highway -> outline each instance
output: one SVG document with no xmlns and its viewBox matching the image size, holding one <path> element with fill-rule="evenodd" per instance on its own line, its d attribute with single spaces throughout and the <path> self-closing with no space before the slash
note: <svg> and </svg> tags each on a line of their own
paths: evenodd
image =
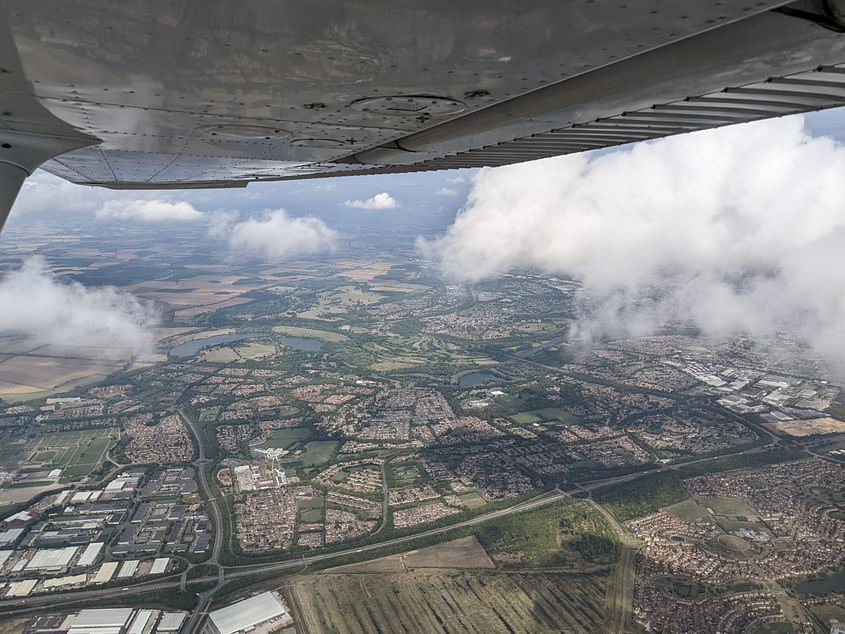
<svg viewBox="0 0 845 634">
<path fill-rule="evenodd" d="M 178 411 L 197 442 L 198 456 L 194 462 L 201 491 L 206 498 L 214 519 L 215 530 L 211 557 L 203 565 L 217 566 L 217 575 L 197 578 L 191 582 L 216 582 L 213 587 L 199 594 L 197 604 L 184 631 L 189 633 L 197 631 L 201 620 L 214 596 L 226 582 L 268 572 L 283 572 L 306 568 L 311 565 L 356 554 L 371 552 L 468 527 L 498 518 L 544 506 L 579 492 L 589 493 L 598 489 L 685 466 L 719 459 L 724 456 L 716 456 L 663 465 L 632 473 L 575 484 L 571 490 L 548 492 L 516 505 L 474 517 L 460 522 L 352 548 L 273 563 L 222 566 L 219 560 L 223 543 L 223 515 L 209 485 L 205 466 L 207 462 L 199 431 L 183 410 Z M 187 570 L 176 576 L 117 588 L 89 590 L 16 599 L 0 600 L 0 614 L 9 615 L 31 611 L 35 608 L 46 605 L 53 607 L 85 600 L 108 598 L 118 596 L 129 598 L 136 594 L 160 590 L 185 588 Z M 623 542 L 623 563 L 619 579 L 621 597 L 619 631 L 623 630 L 628 611 L 629 585 L 627 570 L 631 564 L 636 545 L 629 542 L 630 535 L 599 505 L 589 500 L 608 518 Z M 734 454 L 741 455 L 756 453 L 772 448 L 777 440 L 770 433 L 770 443 Z"/>
<path fill-rule="evenodd" d="M 178 412 L 184 423 L 196 440 L 197 450 L 197 458 L 193 463 L 196 469 L 200 488 L 214 515 L 214 539 L 211 557 L 204 565 L 216 566 L 218 571 L 215 586 L 199 595 L 197 605 L 183 631 L 190 633 L 198 629 L 199 620 L 206 611 L 214 595 L 225 583 L 224 569 L 219 562 L 223 539 L 223 517 L 218 503 L 209 486 L 207 481 L 205 449 L 199 431 L 188 415 L 180 408 Z M 184 588 L 188 570 L 193 566 L 189 566 L 180 579 L 180 588 Z"/>
<path fill-rule="evenodd" d="M 275 563 L 220 567 L 224 581 L 242 578 L 268 571 L 282 572 L 354 554 L 374 551 L 379 549 L 445 533 L 515 513 L 527 511 L 553 503 L 571 494 L 563 491 L 552 491 L 513 506 L 488 513 L 457 523 L 354 548 Z M 127 587 L 92 590 L 0 601 L 0 613 L 10 615 L 18 612 L 29 611 L 38 606 L 47 605 L 54 606 L 86 600 L 119 596 L 129 598 L 135 594 L 165 589 L 179 588 L 181 574 L 168 579 L 142 583 Z M 219 575 L 193 579 L 192 582 L 219 581 L 216 587 L 200 595 L 200 600 L 188 624 L 195 628 L 209 601 L 222 584 Z M 192 632 L 192 629 L 186 628 L 184 632 Z"/>
</svg>

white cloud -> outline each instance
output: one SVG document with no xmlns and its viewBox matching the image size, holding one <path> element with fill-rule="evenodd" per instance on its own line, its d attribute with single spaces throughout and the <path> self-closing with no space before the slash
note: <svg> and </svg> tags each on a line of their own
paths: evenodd
<svg viewBox="0 0 845 634">
<path fill-rule="evenodd" d="M 321 220 L 315 217 L 291 218 L 283 209 L 273 211 L 265 212 L 263 217 L 215 227 L 214 234 L 228 233 L 229 248 L 233 253 L 259 257 L 274 262 L 301 256 L 311 255 L 334 249 L 338 234 Z"/>
<path fill-rule="evenodd" d="M 159 319 L 151 304 L 141 302 L 131 295 L 110 287 L 87 288 L 78 283 L 67 283 L 56 278 L 49 269 L 45 260 L 37 255 L 26 259 L 21 268 L 7 273 L 0 282 L 0 333 L 20 333 L 42 344 L 85 347 L 95 347 L 118 357 L 126 353 L 140 354 L 152 350 L 152 329 Z"/>
<path fill-rule="evenodd" d="M 146 200 L 141 199 L 131 200 L 112 199 L 105 201 L 95 214 L 98 219 L 107 219 L 130 220 L 155 223 L 174 223 L 195 222 L 203 220 L 204 215 L 188 202 L 184 201 L 171 201 L 154 199 Z"/>
<path fill-rule="evenodd" d="M 382 192 L 366 200 L 348 200 L 343 204 L 347 207 L 376 210 L 382 210 L 393 209 L 399 206 L 397 201 L 387 192 Z"/>
<path fill-rule="evenodd" d="M 94 208 L 99 207 L 105 200 L 115 196 L 115 192 L 106 189 L 83 186 L 71 183 L 60 178 L 43 171 L 38 171 L 23 183 L 21 190 L 16 200 L 12 211 L 13 217 L 22 216 L 30 214 L 53 213 L 68 213 L 89 212 Z"/>
<path fill-rule="evenodd" d="M 445 188 L 445 187 L 437 190 L 435 193 L 436 196 L 449 197 L 457 196 L 460 193 L 456 190 L 451 188 Z"/>
<path fill-rule="evenodd" d="M 579 278 L 597 306 L 591 322 L 581 324 L 582 329 L 620 327 L 642 333 L 672 319 L 696 323 L 706 334 L 725 335 L 744 333 L 763 337 L 785 328 L 798 334 L 830 360 L 845 360 L 845 204 L 845 147 L 829 139 L 807 136 L 800 116 L 674 137 L 595 157 L 577 155 L 479 171 L 465 207 L 442 237 L 432 242 L 418 241 L 421 249 L 436 259 L 447 275 L 463 280 L 477 280 L 510 270 L 531 269 Z"/>
<path fill-rule="evenodd" d="M 455 176 L 457 177 L 452 177 L 447 179 L 447 182 L 451 184 L 461 184 L 465 182 L 465 178 L 461 176 Z"/>
</svg>

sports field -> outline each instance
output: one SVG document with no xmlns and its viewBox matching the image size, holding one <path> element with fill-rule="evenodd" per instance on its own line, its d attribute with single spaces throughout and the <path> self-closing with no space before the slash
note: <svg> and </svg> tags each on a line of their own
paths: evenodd
<svg viewBox="0 0 845 634">
<path fill-rule="evenodd" d="M 103 462 L 108 450 L 117 439 L 118 433 L 116 429 L 100 428 L 97 429 L 50 433 L 44 434 L 22 446 L 3 449 L 0 453 L 0 466 L 13 469 L 18 463 L 25 469 L 29 466 L 45 471 L 62 468 L 61 482 L 75 481 L 87 475 Z"/>
</svg>

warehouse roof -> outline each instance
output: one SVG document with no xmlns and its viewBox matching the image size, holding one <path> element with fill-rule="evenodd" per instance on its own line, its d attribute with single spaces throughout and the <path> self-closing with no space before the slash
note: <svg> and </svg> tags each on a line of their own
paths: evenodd
<svg viewBox="0 0 845 634">
<path fill-rule="evenodd" d="M 276 595 L 271 592 L 265 592 L 221 609 L 210 612 L 209 617 L 220 634 L 234 634 L 248 629 L 256 625 L 285 614 L 285 607 Z"/>
</svg>

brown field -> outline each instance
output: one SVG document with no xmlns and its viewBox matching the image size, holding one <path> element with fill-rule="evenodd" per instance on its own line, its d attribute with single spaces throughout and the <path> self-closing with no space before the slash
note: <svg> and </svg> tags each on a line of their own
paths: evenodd
<svg viewBox="0 0 845 634">
<path fill-rule="evenodd" d="M 404 555 L 405 565 L 410 568 L 418 567 L 427 568 L 447 567 L 462 568 L 494 568 L 495 565 L 475 536 L 473 535 L 411 552 Z"/>
<path fill-rule="evenodd" d="M 3 619 L 0 623 L 0 634 L 18 634 L 24 630 L 24 626 L 33 617 L 29 616 L 28 617 Z"/>
<path fill-rule="evenodd" d="M 188 341 L 208 338 L 214 336 L 233 333 L 236 330 L 232 328 L 223 328 L 223 329 L 194 332 L 184 336 L 177 337 L 167 342 L 171 346 L 177 346 Z"/>
<path fill-rule="evenodd" d="M 41 486 L 7 488 L 0 490 L 0 507 L 18 504 L 29 500 L 39 494 L 46 491 L 62 488 L 66 485 L 57 482 L 49 485 Z"/>
<path fill-rule="evenodd" d="M 422 285 L 388 280 L 380 281 L 369 285 L 369 289 L 373 292 L 419 292 L 427 290 L 429 287 Z"/>
<path fill-rule="evenodd" d="M 184 318 L 191 317 L 207 312 L 222 308 L 230 307 L 251 302 L 251 298 L 234 297 L 229 299 L 224 299 L 221 301 L 204 304 L 177 310 L 173 312 L 176 317 Z"/>
<path fill-rule="evenodd" d="M 123 361 L 91 358 L 81 355 L 77 357 L 70 354 L 63 354 L 57 357 L 47 356 L 16 356 L 5 359 L 0 365 L 3 376 L 14 377 L 14 380 L 4 379 L 0 381 L 0 395 L 25 395 L 41 393 L 91 376 L 108 374 L 120 368 Z M 52 350 L 39 349 L 38 355 L 52 354 Z"/>
<path fill-rule="evenodd" d="M 388 272 L 392 268 L 393 263 L 382 261 L 378 261 L 366 263 L 351 261 L 344 261 L 336 263 L 339 266 L 350 266 L 349 269 L 343 270 L 336 274 L 336 277 L 344 277 L 354 281 L 365 282 L 369 281 Z"/>
<path fill-rule="evenodd" d="M 321 574 L 305 577 L 282 589 L 293 606 L 302 630 L 311 633 L 364 633 L 377 632 L 436 633 L 459 632 L 530 634 L 543 632 L 594 633 L 605 632 L 607 574 L 507 573 L 488 571 L 438 571 L 385 574 Z"/>
<path fill-rule="evenodd" d="M 361 574 L 374 573 L 378 574 L 407 572 L 400 555 L 389 556 L 358 563 L 350 564 L 328 569 L 318 574 Z"/>
<path fill-rule="evenodd" d="M 157 342 L 196 330 L 196 328 L 184 327 L 160 327 L 154 329 L 154 337 Z"/>
<path fill-rule="evenodd" d="M 325 570 L 320 574 L 357 573 L 393 573 L 404 572 L 409 568 L 495 568 L 495 565 L 475 536 L 471 535 L 448 542 L 402 554 L 392 555 L 364 562 L 346 565 Z"/>
<path fill-rule="evenodd" d="M 828 417 L 814 419 L 787 421 L 775 423 L 767 423 L 765 426 L 775 432 L 780 434 L 798 437 L 821 434 L 845 433 L 845 422 Z"/>
<path fill-rule="evenodd" d="M 240 275 L 199 275 L 193 278 L 174 281 L 159 280 L 152 282 L 139 282 L 126 288 L 133 294 L 144 299 L 161 301 L 172 307 L 180 317 L 190 316 L 213 309 L 248 302 L 249 298 L 240 298 L 243 294 L 260 286 L 255 284 L 233 285 L 237 281 L 243 279 Z"/>
</svg>

